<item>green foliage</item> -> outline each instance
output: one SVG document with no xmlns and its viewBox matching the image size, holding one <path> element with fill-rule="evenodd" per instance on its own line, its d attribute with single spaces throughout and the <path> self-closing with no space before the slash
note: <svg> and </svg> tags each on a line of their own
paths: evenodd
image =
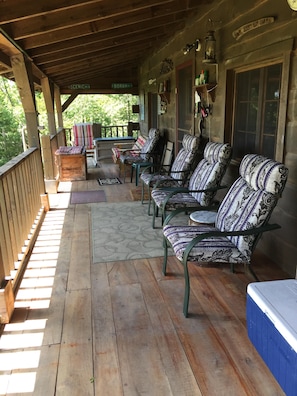
<svg viewBox="0 0 297 396">
<path fill-rule="evenodd" d="M 0 80 L 0 166 L 4 164 L 22 152 L 23 150 L 21 134 L 21 129 L 25 122 L 24 114 L 21 103 L 20 103 L 18 91 L 15 84 L 6 79 L 1 77 Z"/>
<path fill-rule="evenodd" d="M 132 105 L 137 104 L 138 102 L 138 96 L 120 94 L 116 95 L 109 94 L 107 95 L 81 95 L 77 97 L 63 114 L 64 126 L 67 128 L 71 128 L 75 123 L 84 122 L 91 122 L 100 123 L 104 126 L 117 125 L 127 125 L 128 121 L 137 122 L 138 120 L 138 114 L 132 114 Z M 62 103 L 67 100 L 67 96 L 62 96 Z"/>
<path fill-rule="evenodd" d="M 84 122 L 89 122 L 100 123 L 104 126 L 121 125 L 126 125 L 130 122 L 138 122 L 138 114 L 132 114 L 132 105 L 138 104 L 138 96 L 123 94 L 111 94 L 105 95 L 79 95 L 63 113 L 64 128 L 71 128 L 75 123 Z M 4 164 L 22 152 L 23 148 L 21 132 L 26 125 L 24 112 L 15 83 L 5 78 L 0 77 L 0 166 Z M 39 131 L 42 135 L 48 133 L 48 125 L 46 108 L 42 92 L 36 92 L 35 97 L 38 114 L 38 121 L 39 125 L 45 128 Z M 67 99 L 68 95 L 62 95 L 61 99 L 62 105 Z"/>
</svg>

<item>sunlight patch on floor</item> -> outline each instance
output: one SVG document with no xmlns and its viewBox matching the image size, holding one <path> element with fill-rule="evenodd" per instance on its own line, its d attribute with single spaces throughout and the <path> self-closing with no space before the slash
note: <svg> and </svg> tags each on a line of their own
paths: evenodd
<svg viewBox="0 0 297 396">
<path fill-rule="evenodd" d="M 41 352 L 44 340 L 44 336 L 47 324 L 47 311 L 50 306 L 59 254 L 61 248 L 60 244 L 66 212 L 64 209 L 47 212 L 31 256 L 18 291 L 15 301 L 15 310 L 11 322 L 5 326 L 0 341 L 0 394 L 24 394 L 34 392 L 36 381 L 37 370 L 40 364 Z"/>
</svg>

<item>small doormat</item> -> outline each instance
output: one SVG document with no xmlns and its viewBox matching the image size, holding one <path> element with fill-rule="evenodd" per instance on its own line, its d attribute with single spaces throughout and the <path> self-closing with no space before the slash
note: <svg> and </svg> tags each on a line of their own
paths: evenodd
<svg viewBox="0 0 297 396">
<path fill-rule="evenodd" d="M 130 194 L 133 201 L 140 201 L 141 199 L 141 195 L 142 193 L 141 188 L 135 188 L 130 190 Z M 144 200 L 148 200 L 149 198 L 147 189 L 145 189 L 144 192 Z"/>
<path fill-rule="evenodd" d="M 89 203 L 106 202 L 106 198 L 105 193 L 103 190 L 96 190 L 94 191 L 93 191 L 71 192 L 70 204 L 85 204 Z"/>
<path fill-rule="evenodd" d="M 98 181 L 99 185 L 103 186 L 105 185 L 109 185 L 122 184 L 121 180 L 118 178 L 107 178 L 103 179 L 98 179 Z"/>
</svg>

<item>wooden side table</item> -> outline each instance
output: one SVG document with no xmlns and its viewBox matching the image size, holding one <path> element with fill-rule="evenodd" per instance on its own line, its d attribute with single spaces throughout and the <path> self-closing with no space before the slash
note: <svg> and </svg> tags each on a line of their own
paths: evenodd
<svg viewBox="0 0 297 396">
<path fill-rule="evenodd" d="M 70 147 L 64 146 L 59 148 L 56 152 L 57 165 L 59 170 L 59 181 L 70 181 L 87 180 L 86 149 L 82 146 L 76 146 Z"/>
</svg>

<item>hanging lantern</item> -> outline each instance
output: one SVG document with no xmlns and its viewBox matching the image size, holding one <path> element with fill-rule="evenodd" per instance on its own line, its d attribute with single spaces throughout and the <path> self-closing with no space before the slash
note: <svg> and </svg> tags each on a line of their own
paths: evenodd
<svg viewBox="0 0 297 396">
<path fill-rule="evenodd" d="M 214 31 L 208 31 L 207 36 L 205 39 L 205 57 L 203 61 L 203 63 L 216 63 L 216 40 L 214 36 Z"/>
</svg>

